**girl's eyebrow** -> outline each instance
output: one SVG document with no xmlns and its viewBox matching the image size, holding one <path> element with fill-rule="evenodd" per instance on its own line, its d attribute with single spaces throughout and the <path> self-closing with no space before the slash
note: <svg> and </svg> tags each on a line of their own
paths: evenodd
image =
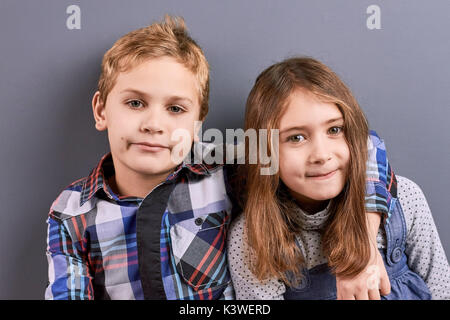
<svg viewBox="0 0 450 320">
<path fill-rule="evenodd" d="M 323 123 L 324 124 L 328 124 L 340 121 L 341 120 L 343 121 L 344 120 L 342 116 L 341 116 L 337 118 L 330 119 Z"/>
<path fill-rule="evenodd" d="M 302 126 L 296 126 L 290 127 L 281 131 L 280 130 L 280 135 L 287 132 L 292 131 L 299 131 L 304 130 L 309 127 L 306 125 Z M 344 120 L 342 116 L 339 117 L 330 119 L 323 122 L 322 125 L 326 125 L 340 121 L 342 121 Z"/>
<path fill-rule="evenodd" d="M 303 130 L 308 127 L 306 126 L 293 126 L 295 127 L 290 127 L 281 131 L 280 130 L 280 135 L 285 133 L 288 132 L 292 131 L 296 130 L 294 131 L 299 131 Z"/>
</svg>

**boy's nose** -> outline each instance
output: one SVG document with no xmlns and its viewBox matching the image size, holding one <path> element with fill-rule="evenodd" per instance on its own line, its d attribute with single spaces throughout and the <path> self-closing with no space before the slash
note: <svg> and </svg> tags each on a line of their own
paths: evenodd
<svg viewBox="0 0 450 320">
<path fill-rule="evenodd" d="M 141 126 L 141 130 L 145 133 L 155 133 L 162 132 L 161 121 L 161 115 L 156 114 L 159 112 L 155 111 L 151 111 L 144 115 Z"/>
</svg>

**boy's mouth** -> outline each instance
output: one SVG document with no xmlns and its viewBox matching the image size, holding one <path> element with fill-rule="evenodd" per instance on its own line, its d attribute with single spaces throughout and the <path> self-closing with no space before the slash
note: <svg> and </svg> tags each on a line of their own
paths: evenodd
<svg viewBox="0 0 450 320">
<path fill-rule="evenodd" d="M 159 152 L 164 150 L 169 149 L 169 147 L 161 144 L 155 143 L 141 142 L 137 142 L 139 143 L 134 143 L 130 144 L 133 145 L 140 149 L 141 151 L 154 152 Z"/>
</svg>

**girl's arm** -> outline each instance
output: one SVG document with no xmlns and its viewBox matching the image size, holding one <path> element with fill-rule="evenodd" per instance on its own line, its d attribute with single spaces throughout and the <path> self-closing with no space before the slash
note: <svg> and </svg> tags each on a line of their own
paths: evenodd
<svg viewBox="0 0 450 320">
<path fill-rule="evenodd" d="M 422 277 L 430 290 L 433 299 L 437 299 L 450 300 L 450 269 L 447 257 L 443 248 L 429 207 L 426 199 L 420 187 L 412 181 L 403 177 L 398 177 L 398 198 L 402 207 L 406 222 L 407 230 L 406 248 L 405 252 L 408 258 L 408 264 L 410 269 Z"/>
</svg>

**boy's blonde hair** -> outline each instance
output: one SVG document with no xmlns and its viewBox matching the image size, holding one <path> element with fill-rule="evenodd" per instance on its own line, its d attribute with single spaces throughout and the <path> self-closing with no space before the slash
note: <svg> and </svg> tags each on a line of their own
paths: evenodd
<svg viewBox="0 0 450 320">
<path fill-rule="evenodd" d="M 100 93 L 100 100 L 105 104 L 108 95 L 115 84 L 117 77 L 120 72 L 125 72 L 140 63 L 149 58 L 172 57 L 189 69 L 196 77 L 198 81 L 200 112 L 200 118 L 202 121 L 208 112 L 209 88 L 209 68 L 208 63 L 201 49 L 193 39 L 188 34 L 183 18 L 166 15 L 163 21 L 133 31 L 120 38 L 105 54 L 102 61 L 101 72 L 98 84 L 98 89 Z"/>
</svg>

